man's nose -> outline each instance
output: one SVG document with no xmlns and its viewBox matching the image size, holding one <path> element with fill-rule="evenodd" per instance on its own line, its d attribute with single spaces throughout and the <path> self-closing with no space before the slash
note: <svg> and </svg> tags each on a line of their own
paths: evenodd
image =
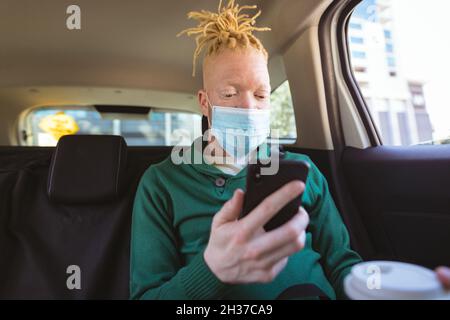
<svg viewBox="0 0 450 320">
<path fill-rule="evenodd" d="M 251 109 L 253 108 L 257 108 L 257 102 L 253 94 L 251 93 L 246 93 L 241 95 L 240 107 L 245 108 Z"/>
</svg>

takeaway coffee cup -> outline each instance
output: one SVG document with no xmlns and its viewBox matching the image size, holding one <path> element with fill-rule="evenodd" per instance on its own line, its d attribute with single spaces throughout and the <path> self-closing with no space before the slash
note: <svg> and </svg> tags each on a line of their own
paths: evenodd
<svg viewBox="0 0 450 320">
<path fill-rule="evenodd" d="M 345 291 L 348 297 L 353 300 L 450 300 L 450 291 L 444 290 L 436 275 L 432 270 L 416 265 L 398 262 L 386 261 L 374 261 L 357 264 L 353 267 L 350 274 L 345 278 L 344 285 Z"/>
</svg>

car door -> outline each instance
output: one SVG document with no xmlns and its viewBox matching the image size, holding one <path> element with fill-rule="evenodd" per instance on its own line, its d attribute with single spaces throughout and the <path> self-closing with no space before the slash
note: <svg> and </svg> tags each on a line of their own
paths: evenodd
<svg viewBox="0 0 450 320">
<path fill-rule="evenodd" d="M 424 92 L 430 89 L 430 81 L 422 83 L 410 78 L 411 71 L 436 67 L 430 74 L 436 78 L 431 83 L 437 88 L 443 88 L 443 83 L 439 81 L 450 68 L 449 63 L 443 59 L 436 62 L 429 62 L 444 56 L 435 54 L 437 49 L 445 52 L 450 49 L 437 42 L 450 25 L 440 17 L 434 16 L 439 7 L 426 7 L 424 1 L 405 7 L 400 0 L 387 1 L 365 0 L 361 1 L 335 1 L 321 20 L 320 31 L 322 62 L 331 127 L 333 132 L 335 172 L 338 193 L 336 197 L 344 216 L 348 220 L 355 247 L 365 259 L 387 259 L 414 263 L 433 268 L 439 265 L 450 265 L 450 252 L 444 248 L 450 243 L 450 147 L 445 129 L 450 130 L 450 122 L 440 121 L 449 115 L 450 100 L 445 92 Z M 409 32 L 420 31 L 420 24 L 434 23 L 443 27 L 434 31 L 433 38 L 428 33 L 416 34 L 415 40 L 419 46 L 421 41 L 429 45 L 418 53 L 406 51 L 408 55 L 419 57 L 415 62 L 397 47 L 407 47 L 405 33 L 400 33 L 408 22 L 400 19 L 421 8 L 423 18 L 410 25 Z M 380 78 L 382 69 L 385 74 L 385 78 Z M 359 125 L 360 136 L 355 133 Z M 434 109 L 427 103 L 432 100 Z M 378 64 L 375 59 L 385 59 Z"/>
</svg>

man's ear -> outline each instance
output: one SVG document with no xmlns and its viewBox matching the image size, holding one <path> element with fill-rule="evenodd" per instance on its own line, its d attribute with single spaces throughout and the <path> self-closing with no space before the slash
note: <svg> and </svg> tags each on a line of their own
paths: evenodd
<svg viewBox="0 0 450 320">
<path fill-rule="evenodd" d="M 209 116 L 209 111 L 207 95 L 205 90 L 204 89 L 200 89 L 202 90 L 199 90 L 197 95 L 198 97 L 198 101 L 202 114 L 207 117 Z"/>
</svg>

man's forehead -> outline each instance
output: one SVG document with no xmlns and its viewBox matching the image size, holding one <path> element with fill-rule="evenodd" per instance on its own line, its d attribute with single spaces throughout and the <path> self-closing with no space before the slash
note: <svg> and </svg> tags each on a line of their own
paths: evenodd
<svg viewBox="0 0 450 320">
<path fill-rule="evenodd" d="M 230 66 L 229 68 L 221 68 L 220 72 L 214 73 L 214 68 L 210 69 L 212 70 L 214 75 L 214 79 L 217 84 L 223 86 L 242 86 L 247 84 L 251 84 L 253 86 L 270 89 L 270 80 L 269 75 L 267 69 L 261 68 L 239 68 Z"/>
<path fill-rule="evenodd" d="M 250 50 L 240 51 L 240 52 L 225 50 L 225 51 L 213 56 L 206 57 L 204 61 L 204 80 L 211 85 L 218 86 L 234 85 L 235 86 L 242 86 L 249 84 L 253 87 L 257 86 L 260 87 L 270 88 L 270 80 L 267 67 L 267 61 L 261 53 Z"/>
<path fill-rule="evenodd" d="M 219 69 L 223 68 L 225 73 L 227 70 L 225 69 L 236 69 L 255 68 L 267 67 L 267 60 L 264 55 L 260 52 L 253 49 L 237 49 L 233 50 L 225 49 L 219 53 L 211 55 L 209 55 L 204 58 L 203 65 L 204 68 L 208 68 Z"/>
<path fill-rule="evenodd" d="M 224 70 L 218 74 L 217 73 L 216 81 L 223 85 L 227 85 L 238 86 L 246 84 L 246 83 L 251 84 L 254 86 L 262 87 L 266 87 L 270 86 L 270 80 L 268 70 L 263 68 L 245 68 L 241 69 L 237 68 L 231 68 Z"/>
<path fill-rule="evenodd" d="M 243 77 L 237 77 L 236 76 L 229 78 L 221 79 L 219 85 L 226 86 L 240 87 L 250 83 L 254 86 L 259 88 L 261 89 L 265 89 L 270 90 L 270 83 L 265 79 L 267 78 L 256 77 L 250 81 L 249 81 Z"/>
</svg>

